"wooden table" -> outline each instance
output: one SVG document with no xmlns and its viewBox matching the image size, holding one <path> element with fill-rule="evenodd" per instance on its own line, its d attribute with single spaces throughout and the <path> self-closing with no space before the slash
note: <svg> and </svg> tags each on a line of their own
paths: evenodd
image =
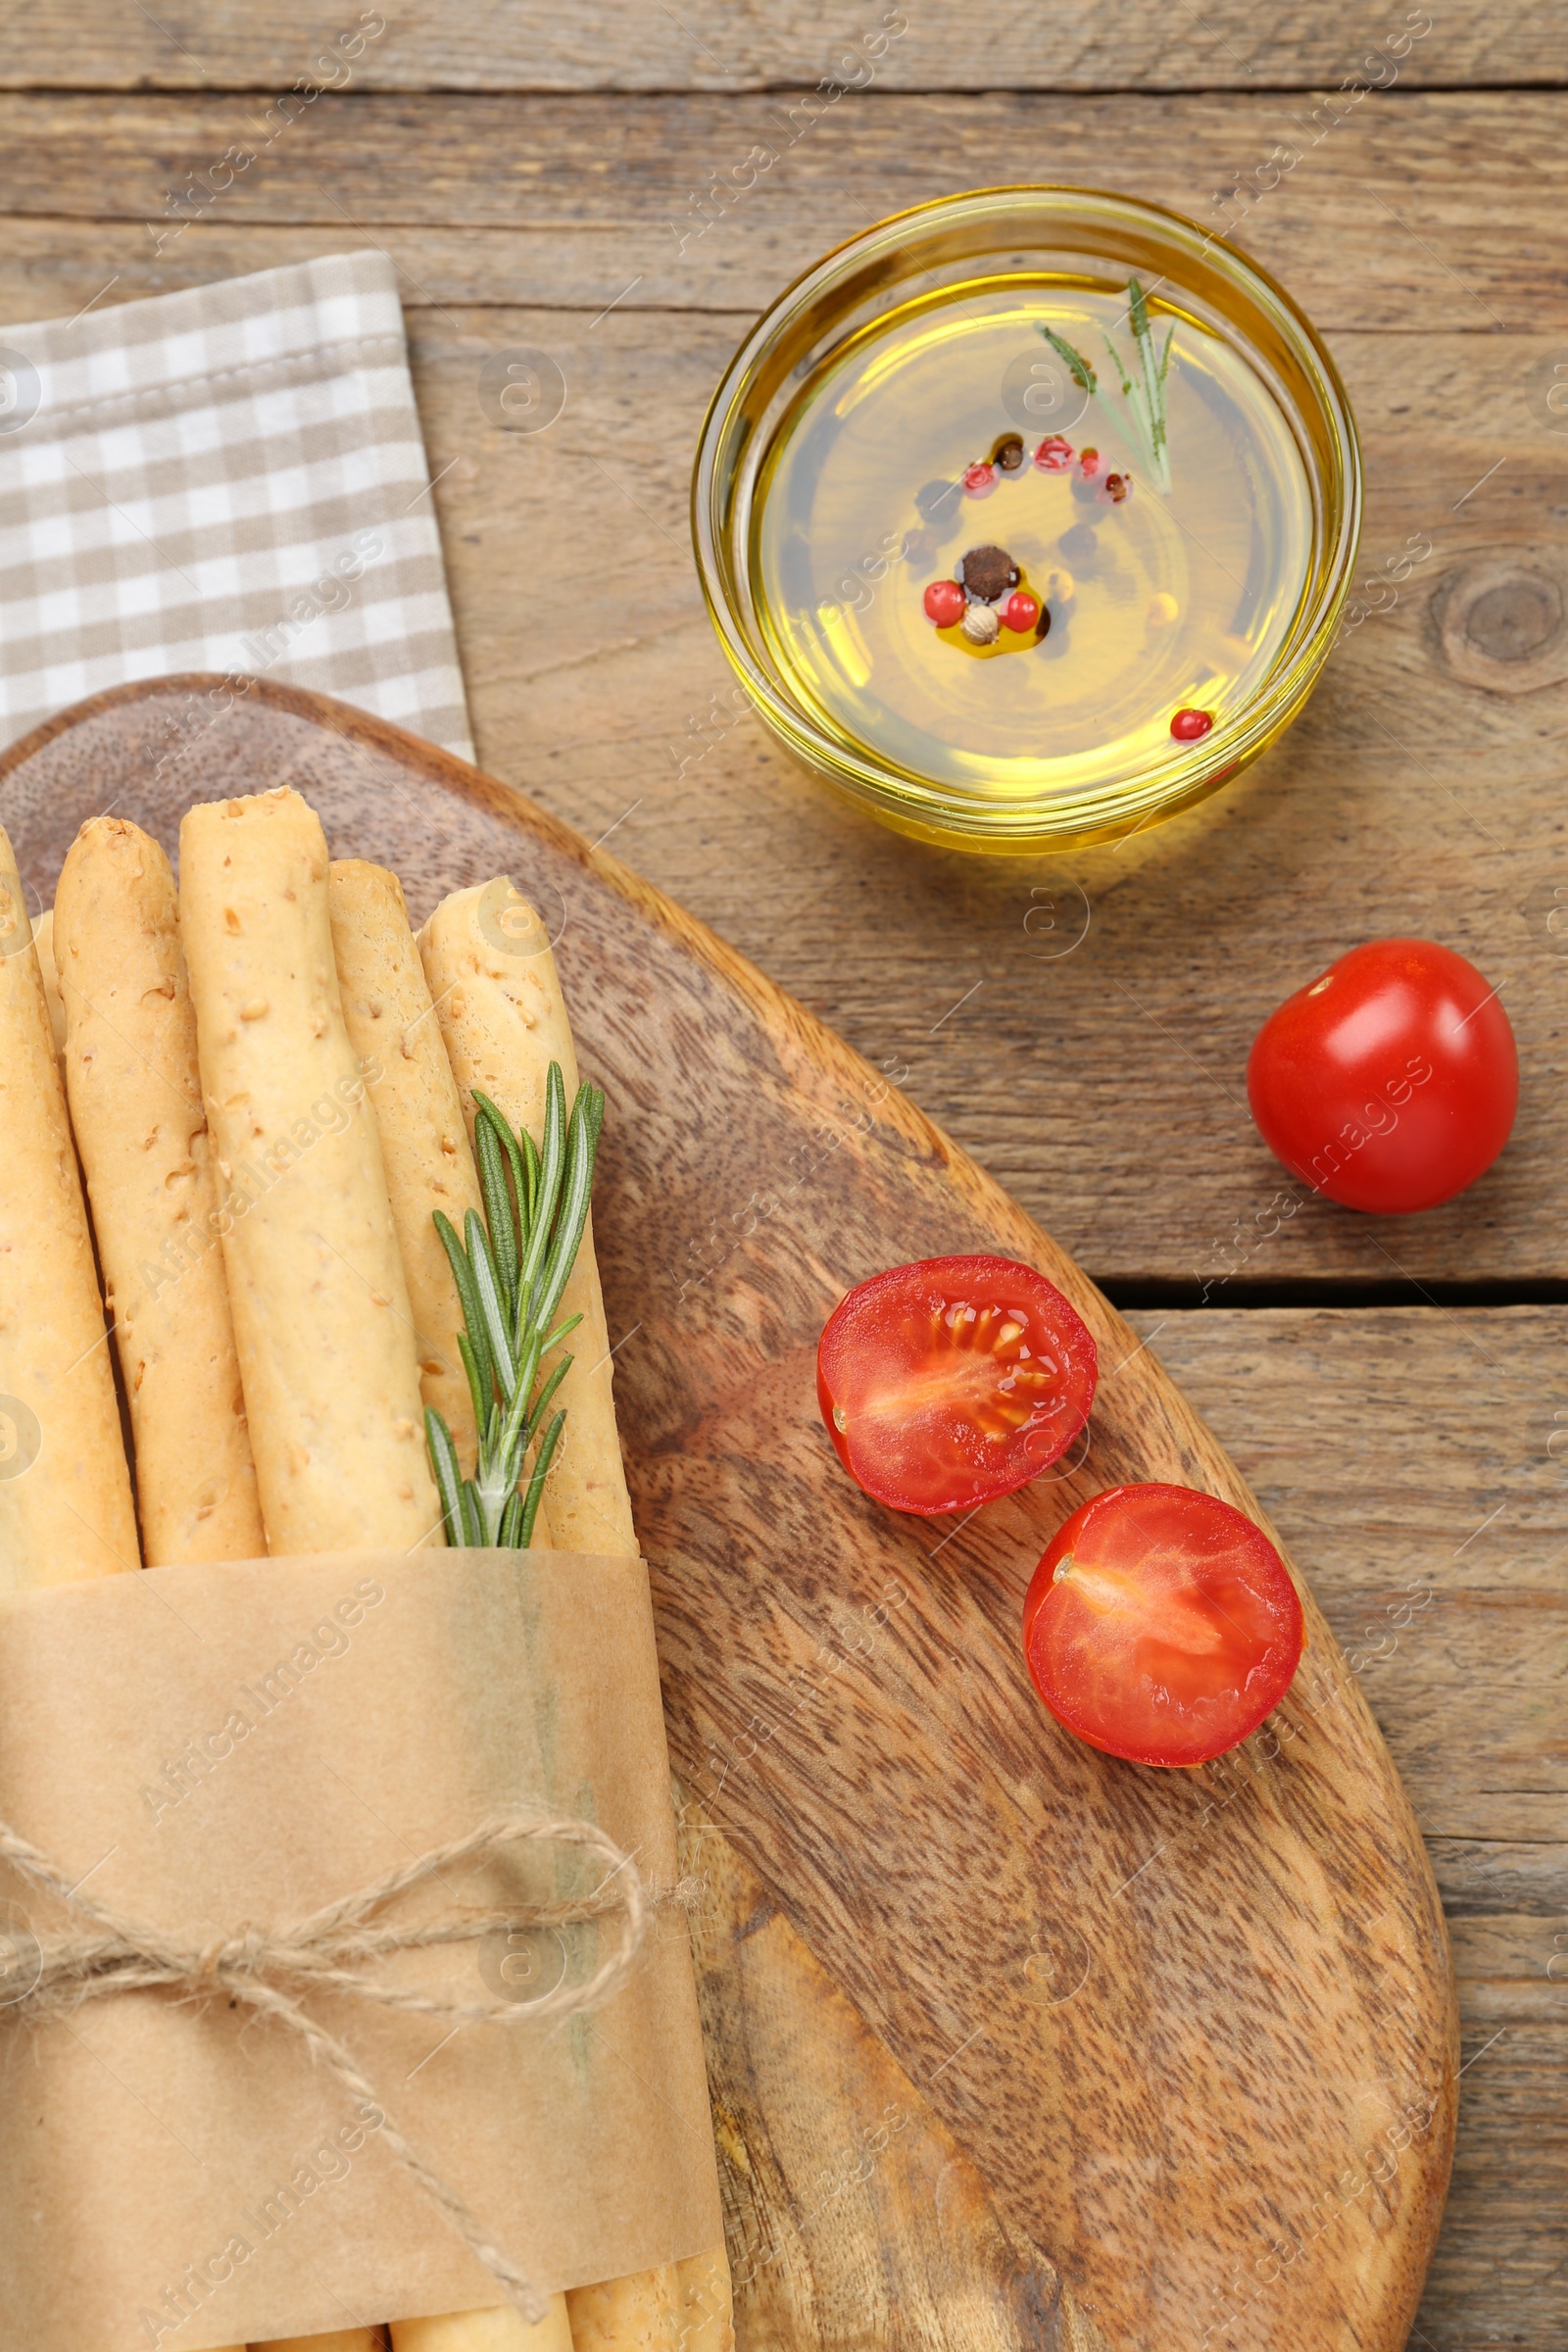
<svg viewBox="0 0 1568 2352">
<path fill-rule="evenodd" d="M 214 202 L 171 200 L 256 128 L 357 11 L 42 1 L 0 25 L 0 320 L 23 321 L 372 242 L 398 266 L 481 760 L 641 868 L 905 1082 L 1122 1303 L 1211 1422 L 1308 1569 L 1405 1774 L 1450 1913 L 1466 2021 L 1459 2150 L 1448 2217 L 1413 2344 L 1558 2352 L 1568 2333 L 1568 1990 L 1567 1653 L 1568 1114 L 1557 1099 L 1568 973 L 1568 245 L 1561 24 L 1549 0 L 1423 11 L 1155 6 L 812 7 L 790 0 L 544 11 L 531 0 L 413 0 Z M 753 314 L 828 243 L 928 195 L 1030 176 L 1119 186 L 1214 220 L 1287 282 L 1328 336 L 1354 399 L 1367 450 L 1366 577 L 1413 542 L 1432 552 L 1338 653 L 1297 729 L 1226 797 L 1121 849 L 1054 861 L 965 860 L 917 849 L 844 811 L 783 761 L 738 704 L 698 599 L 685 525 L 689 454 L 710 385 Z M 1356 1219 L 1286 1185 L 1247 1118 L 1242 1071 L 1251 1033 L 1278 997 L 1357 939 L 1406 929 L 1446 939 L 1503 986 L 1525 1065 L 1520 1121 L 1504 1160 L 1464 1199 L 1418 1220 Z M 480 399 L 483 361 L 524 349 L 554 358 L 566 403 L 545 431 L 508 430 Z M 580 603 L 597 579 L 618 584 L 604 642 L 583 651 Z M 1436 1600 L 1398 1632 L 1390 1606 L 1413 1577 Z"/>
</svg>

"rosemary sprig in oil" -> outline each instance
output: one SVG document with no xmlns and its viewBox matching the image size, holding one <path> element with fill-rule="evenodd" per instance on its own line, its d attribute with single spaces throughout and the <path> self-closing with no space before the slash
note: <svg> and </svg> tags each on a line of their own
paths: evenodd
<svg viewBox="0 0 1568 2352">
<path fill-rule="evenodd" d="M 531 1540 L 546 1477 L 564 1426 L 564 1410 L 544 1418 L 573 1359 L 566 1353 L 547 1372 L 545 1361 L 582 1319 L 576 1315 L 550 1329 L 579 1248 L 587 1214 L 606 1098 L 584 1082 L 567 1116 L 561 1066 L 550 1063 L 542 1141 L 513 1129 L 490 1098 L 475 1092 L 474 1146 L 485 1214 L 469 1209 L 462 1242 L 447 1216 L 437 1210 L 433 1218 L 452 1267 L 466 1325 L 457 1341 L 472 1396 L 478 1438 L 474 1474 L 464 1478 L 448 1424 L 434 1408 L 425 1409 L 427 1444 L 451 1545 L 526 1548 Z M 525 1487 L 521 1481 L 530 1446 L 536 1449 Z"/>
<path fill-rule="evenodd" d="M 1128 305 L 1135 349 L 1136 382 L 1107 331 L 1102 335 L 1127 407 L 1124 413 L 1106 410 L 1144 460 L 1156 488 L 1167 494 L 1171 488 L 1165 393 L 1174 322 L 1167 330 L 1162 348 L 1156 357 L 1146 298 L 1135 276 L 1128 283 Z M 1094 368 L 1081 352 L 1052 327 L 1042 324 L 1038 330 L 1061 359 L 1082 390 L 1104 401 Z"/>
</svg>

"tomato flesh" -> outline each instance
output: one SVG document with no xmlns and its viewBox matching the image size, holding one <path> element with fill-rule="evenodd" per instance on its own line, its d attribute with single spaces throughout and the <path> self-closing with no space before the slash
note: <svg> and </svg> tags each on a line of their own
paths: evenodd
<svg viewBox="0 0 1568 2352">
<path fill-rule="evenodd" d="M 1440 1204 L 1467 1187 L 1493 1163 L 1509 1137 L 1518 1102 L 1518 1061 L 1511 1024 L 1489 981 L 1465 958 L 1435 943 L 1396 937 L 1354 949 L 1277 1008 L 1257 1034 L 1248 1064 L 1248 1088 L 1254 1118 L 1269 1149 L 1298 1178 L 1343 1205 L 1378 1213 L 1409 1213 Z"/>
<path fill-rule="evenodd" d="M 1036 1568 L 1024 1606 L 1023 1641 L 1029 1672 L 1043 1702 L 1070 1731 L 1098 1748 L 1131 1761 L 1166 1767 L 1199 1765 L 1232 1747 L 1257 1728 L 1290 1687 L 1304 1643 L 1300 1599 L 1279 1553 L 1254 1523 L 1227 1502 L 1196 1491 L 1157 1483 L 1109 1489 L 1083 1505 L 1060 1529 Z"/>
<path fill-rule="evenodd" d="M 817 1356 L 818 1396 L 828 1433 L 845 1466 L 868 1494 L 894 1508 L 929 1516 L 971 1507 L 1021 1487 L 1060 1456 L 1087 1420 L 1098 1375 L 1094 1339 L 1063 1295 L 1032 1269 L 1001 1257 L 977 1255 L 929 1259 L 890 1269 L 859 1285 L 843 1299 L 824 1328 Z"/>
</svg>

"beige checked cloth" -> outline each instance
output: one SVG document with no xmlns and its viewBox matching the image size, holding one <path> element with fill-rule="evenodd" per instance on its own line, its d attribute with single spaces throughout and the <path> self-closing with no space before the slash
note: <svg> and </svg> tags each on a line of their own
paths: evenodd
<svg viewBox="0 0 1568 2352">
<path fill-rule="evenodd" d="M 380 253 L 358 251 L 37 325 L 0 326 L 0 745 L 13 741 L 67 705 L 115 684 L 169 672 L 197 670 L 269 676 L 330 693 L 471 759 L 468 719 L 393 267 Z"/>
</svg>

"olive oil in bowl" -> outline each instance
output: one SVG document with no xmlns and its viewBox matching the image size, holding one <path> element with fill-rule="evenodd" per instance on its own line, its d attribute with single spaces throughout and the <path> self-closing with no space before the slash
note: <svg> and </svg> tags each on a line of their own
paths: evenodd
<svg viewBox="0 0 1568 2352">
<path fill-rule="evenodd" d="M 1310 328 L 1261 274 L 1174 215 L 1079 191 L 1016 189 L 943 201 L 867 233 L 811 271 L 756 329 L 719 389 L 700 448 L 693 505 L 699 559 L 719 637 L 766 720 L 796 753 L 889 821 L 929 838 L 1010 851 L 1115 835 L 1212 790 L 1289 723 L 1325 656 L 1352 563 L 1359 510 L 1359 463 L 1345 396 Z"/>
</svg>

